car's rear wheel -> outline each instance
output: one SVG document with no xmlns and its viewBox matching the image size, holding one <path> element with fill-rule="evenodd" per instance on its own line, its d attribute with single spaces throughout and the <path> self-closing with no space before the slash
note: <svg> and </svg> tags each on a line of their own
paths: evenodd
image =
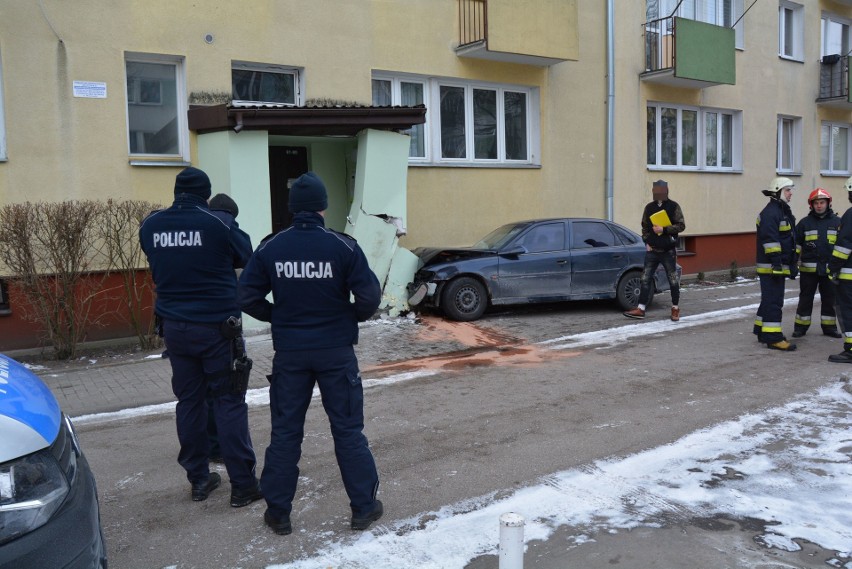
<svg viewBox="0 0 852 569">
<path fill-rule="evenodd" d="M 485 287 L 476 279 L 469 277 L 459 277 L 448 283 L 443 290 L 441 306 L 444 313 L 448 318 L 459 321 L 471 321 L 480 318 L 487 308 L 488 299 Z"/>
<path fill-rule="evenodd" d="M 618 303 L 622 310 L 630 310 L 638 305 L 641 289 L 641 271 L 630 271 L 625 274 L 618 283 L 616 297 Z M 652 282 L 652 287 L 646 307 L 651 305 L 655 291 Z"/>
</svg>

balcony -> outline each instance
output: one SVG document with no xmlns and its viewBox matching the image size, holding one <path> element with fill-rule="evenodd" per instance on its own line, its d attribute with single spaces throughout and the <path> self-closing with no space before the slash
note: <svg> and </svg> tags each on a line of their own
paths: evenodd
<svg viewBox="0 0 852 569">
<path fill-rule="evenodd" d="M 529 3 L 521 3 L 511 0 L 458 0 L 459 40 L 455 52 L 460 57 L 481 59 L 545 67 L 567 60 L 577 60 L 579 52 L 576 3 L 539 2 L 531 9 Z"/>
<path fill-rule="evenodd" d="M 816 100 L 817 104 L 824 106 L 846 109 L 852 109 L 852 99 L 850 95 L 849 63 L 852 56 L 843 56 L 837 54 L 824 56 L 821 61 L 820 70 L 819 96 Z"/>
<path fill-rule="evenodd" d="M 736 83 L 735 51 L 735 33 L 733 29 L 675 16 L 649 21 L 644 25 L 645 53 L 645 71 L 639 75 L 643 81 L 663 84 L 671 86 L 698 89 L 725 84 L 732 85 Z"/>
</svg>

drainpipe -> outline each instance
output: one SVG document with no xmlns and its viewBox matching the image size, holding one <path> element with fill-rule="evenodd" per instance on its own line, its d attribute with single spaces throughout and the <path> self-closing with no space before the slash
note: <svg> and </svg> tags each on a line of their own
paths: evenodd
<svg viewBox="0 0 852 569">
<path fill-rule="evenodd" d="M 607 0 L 607 104 L 606 132 L 605 183 L 607 220 L 614 221 L 614 211 L 613 200 L 614 196 L 613 185 L 614 139 L 615 82 L 614 77 L 614 0 Z"/>
</svg>

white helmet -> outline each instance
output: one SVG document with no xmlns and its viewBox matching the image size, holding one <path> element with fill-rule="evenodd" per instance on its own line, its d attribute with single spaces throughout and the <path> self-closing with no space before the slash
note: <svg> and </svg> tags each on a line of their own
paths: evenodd
<svg viewBox="0 0 852 569">
<path fill-rule="evenodd" d="M 768 191 L 775 193 L 780 191 L 785 188 L 792 188 L 794 186 L 794 182 L 790 179 L 786 177 L 775 177 L 770 183 Z"/>
<path fill-rule="evenodd" d="M 852 192 L 852 177 L 849 177 L 846 181 L 844 185 L 844 189 L 845 188 L 847 192 Z"/>
</svg>

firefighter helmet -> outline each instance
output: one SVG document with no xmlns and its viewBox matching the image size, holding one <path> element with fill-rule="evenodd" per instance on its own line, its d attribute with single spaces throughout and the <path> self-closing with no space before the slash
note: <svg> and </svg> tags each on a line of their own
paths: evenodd
<svg viewBox="0 0 852 569">
<path fill-rule="evenodd" d="M 816 188 L 809 194 L 808 198 L 808 202 L 809 206 L 813 207 L 813 201 L 819 199 L 823 199 L 827 200 L 829 207 L 832 202 L 832 198 L 828 191 L 822 188 Z"/>
<path fill-rule="evenodd" d="M 852 193 L 852 177 L 849 177 L 846 181 L 843 187 L 847 190 L 845 191 Z"/>
<path fill-rule="evenodd" d="M 791 188 L 794 186 L 794 182 L 790 179 L 786 177 L 775 177 L 771 182 L 768 191 L 774 193 L 778 192 L 785 188 Z"/>
</svg>

